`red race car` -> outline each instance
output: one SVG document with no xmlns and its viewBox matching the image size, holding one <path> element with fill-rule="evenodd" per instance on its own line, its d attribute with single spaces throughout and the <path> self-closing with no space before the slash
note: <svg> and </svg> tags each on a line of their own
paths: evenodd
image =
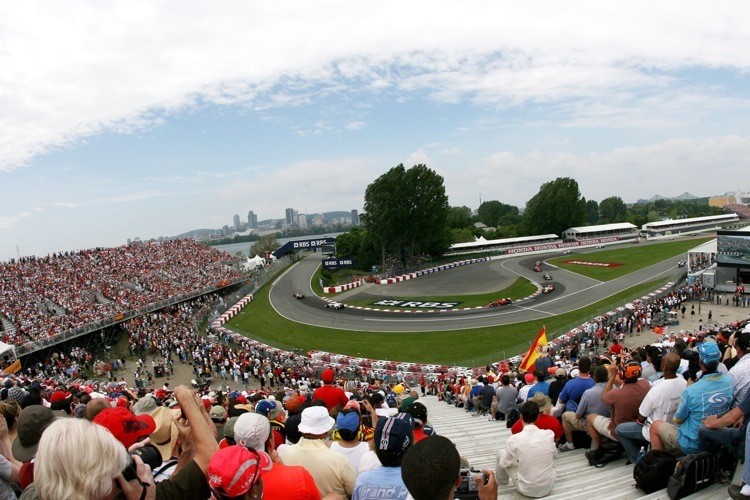
<svg viewBox="0 0 750 500">
<path fill-rule="evenodd" d="M 487 307 L 496 307 L 504 305 L 508 305 L 512 303 L 512 300 L 509 298 L 503 298 L 496 301 L 490 303 Z"/>
</svg>

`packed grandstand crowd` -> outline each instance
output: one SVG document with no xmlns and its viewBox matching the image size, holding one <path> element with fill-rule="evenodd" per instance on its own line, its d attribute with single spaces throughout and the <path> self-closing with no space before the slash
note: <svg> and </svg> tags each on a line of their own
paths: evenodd
<svg viewBox="0 0 750 500">
<path fill-rule="evenodd" d="M 239 270 L 228 265 L 230 255 L 189 239 L 147 244 L 139 244 L 114 248 L 99 248 L 54 254 L 43 257 L 27 257 L 0 263 L 0 317 L 2 321 L 2 338 L 4 342 L 18 345 L 37 340 L 50 338 L 73 329 L 93 324 L 139 308 L 202 290 L 225 286 L 245 278 Z"/>
<path fill-rule="evenodd" d="M 467 464 L 452 443 L 433 429 L 420 398 L 435 396 L 470 413 L 513 424 L 507 447 L 498 452 L 496 469 L 476 478 L 474 498 L 497 498 L 498 484 L 511 481 L 522 495 L 540 497 L 549 494 L 555 482 L 554 457 L 576 447 L 590 447 L 591 461 L 612 442 L 621 444 L 629 461 L 642 460 L 640 449 L 664 450 L 675 456 L 705 451 L 721 458 L 723 481 L 744 452 L 745 423 L 750 417 L 750 331 L 745 322 L 722 325 L 694 317 L 696 301 L 706 307 L 723 299 L 712 290 L 696 283 L 626 305 L 607 315 L 596 317 L 536 351 L 537 360 L 523 370 L 519 357 L 461 373 L 442 368 L 432 375 L 344 362 L 331 365 L 314 358 L 270 347 L 217 328 L 205 335 L 197 326 L 222 298 L 214 292 L 122 322 L 134 362 L 101 362 L 80 346 L 57 354 L 2 380 L 0 418 L 0 498 L 214 498 L 406 498 L 450 498 L 454 488 L 466 486 L 458 470 Z M 175 363 L 190 364 L 195 378 L 190 389 L 155 381 L 157 369 L 168 375 Z M 716 405 L 697 410 L 692 393 L 697 390 L 717 392 Z M 640 332 L 661 332 L 653 341 L 633 350 L 622 346 Z M 197 278 L 188 285 L 169 288 L 170 293 L 180 294 L 206 284 Z M 110 292 L 105 298 L 134 307 L 144 304 L 124 294 L 117 300 Z M 207 270 L 217 265 L 216 255 L 196 254 Z M 690 328 L 674 328 L 666 321 L 672 315 L 680 316 Z M 734 486 L 728 493 L 734 498 L 750 498 L 750 492 Z M 133 369 L 135 385 L 126 384 L 120 372 Z M 144 293 L 152 289 L 139 280 L 135 284 Z M 63 293 L 56 295 L 55 304 L 64 304 Z M 750 483 L 750 470 L 743 472 L 743 480 Z M 64 464 L 78 463 L 74 471 Z"/>
<path fill-rule="evenodd" d="M 463 463 L 453 444 L 432 427 L 422 398 L 434 395 L 457 408 L 500 421 L 514 420 L 507 448 L 498 451 L 496 470 L 485 471 L 488 483 L 476 482 L 475 498 L 496 498 L 498 485 L 511 481 L 522 495 L 544 497 L 555 485 L 554 457 L 578 446 L 604 449 L 607 441 L 620 442 L 629 461 L 642 460 L 639 449 L 664 450 L 676 456 L 704 451 L 721 457 L 723 480 L 743 454 L 745 427 L 740 426 L 750 404 L 750 330 L 744 322 L 728 325 L 706 324 L 687 331 L 665 332 L 660 340 L 635 349 L 623 348 L 620 339 L 666 309 L 678 311 L 705 290 L 687 286 L 650 304 L 638 304 L 620 319 L 595 318 L 579 341 L 545 347 L 526 371 L 511 361 L 496 363 L 465 377 L 448 372 L 402 384 L 394 372 L 386 383 L 383 374 L 370 370 L 347 372 L 313 366 L 309 358 L 256 345 L 229 347 L 228 339 L 204 337 L 196 329 L 195 316 L 203 313 L 210 299 L 197 299 L 127 323 L 131 351 L 142 358 L 141 369 L 149 370 L 149 360 L 171 359 L 196 366 L 196 375 L 212 376 L 212 383 L 191 388 L 152 384 L 134 388 L 114 377 L 109 382 L 71 381 L 64 365 L 94 367 L 89 354 L 78 349 L 35 372 L 5 377 L 0 395 L 7 431 L 0 426 L 0 455 L 0 498 L 70 498 L 102 498 L 112 490 L 116 498 L 178 498 L 261 498 L 306 498 L 405 498 L 449 498 L 453 487 L 462 484 L 458 471 Z M 695 390 L 722 393 L 711 408 L 691 403 Z M 88 460 L 81 460 L 81 449 L 66 445 L 74 439 L 86 442 Z M 128 480 L 119 475 L 131 459 L 136 465 Z M 73 475 L 61 465 L 75 460 L 79 465 Z M 745 498 L 737 485 L 729 493 L 735 498 Z M 138 458 L 128 458 L 127 449 L 139 449 Z M 530 466 L 536 474 L 523 474 Z"/>
</svg>

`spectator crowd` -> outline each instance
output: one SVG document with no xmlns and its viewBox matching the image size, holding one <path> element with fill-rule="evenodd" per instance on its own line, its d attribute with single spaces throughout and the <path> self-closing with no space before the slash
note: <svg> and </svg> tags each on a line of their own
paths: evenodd
<svg viewBox="0 0 750 500">
<path fill-rule="evenodd" d="M 101 248 L 53 254 L 45 257 L 27 257 L 0 263 L 0 314 L 3 342 L 19 345 L 56 336 L 67 331 L 86 326 L 163 301 L 199 291 L 224 287 L 244 279 L 244 274 L 228 264 L 231 259 L 230 255 L 189 239 L 147 244 L 138 244 L 114 248 Z"/>
</svg>

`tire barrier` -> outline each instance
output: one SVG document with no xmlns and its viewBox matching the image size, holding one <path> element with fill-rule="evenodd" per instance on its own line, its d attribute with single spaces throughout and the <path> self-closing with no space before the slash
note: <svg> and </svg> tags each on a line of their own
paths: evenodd
<svg viewBox="0 0 750 500">
<path fill-rule="evenodd" d="M 375 280 L 376 284 L 384 285 L 397 283 L 416 278 L 425 275 L 467 265 L 469 265 L 484 262 L 490 260 L 487 258 L 477 258 L 438 266 L 390 278 L 384 278 L 386 279 L 379 278 Z"/>
</svg>

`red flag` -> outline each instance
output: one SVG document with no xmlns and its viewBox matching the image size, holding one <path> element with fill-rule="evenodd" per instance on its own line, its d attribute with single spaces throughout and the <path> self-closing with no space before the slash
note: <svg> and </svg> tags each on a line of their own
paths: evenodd
<svg viewBox="0 0 750 500">
<path fill-rule="evenodd" d="M 656 334 L 663 334 L 665 329 L 665 327 L 663 326 L 657 326 L 653 327 L 653 332 Z"/>
<path fill-rule="evenodd" d="M 527 371 L 533 368 L 536 360 L 540 356 L 539 349 L 543 346 L 549 345 L 546 336 L 546 327 L 543 326 L 535 339 L 532 343 L 530 348 L 523 360 L 520 366 L 520 372 Z"/>
</svg>

